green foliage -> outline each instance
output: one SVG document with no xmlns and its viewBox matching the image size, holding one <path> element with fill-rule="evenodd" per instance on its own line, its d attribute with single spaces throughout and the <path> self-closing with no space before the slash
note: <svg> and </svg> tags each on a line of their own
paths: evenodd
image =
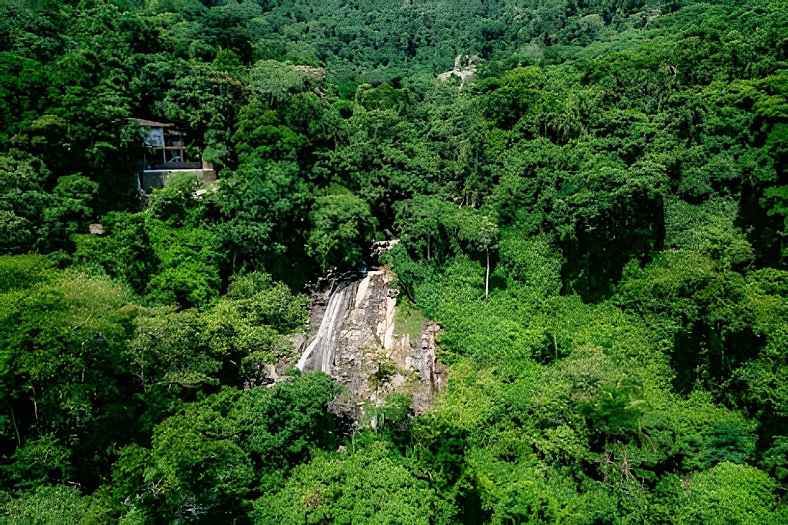
<svg viewBox="0 0 788 525">
<path fill-rule="evenodd" d="M 691 479 L 685 493 L 678 503 L 676 523 L 745 523 L 762 524 L 773 523 L 777 517 L 775 513 L 776 501 L 774 493 L 775 483 L 764 473 L 753 467 L 728 463 L 722 463 L 706 472 L 699 473 Z"/>
<path fill-rule="evenodd" d="M 381 1 L 12 0 L 0 3 L 0 418 L 0 520 L 15 523 L 783 523 L 788 515 L 784 499 L 788 413 L 788 281 L 786 264 L 786 131 L 785 4 L 780 1 L 595 0 L 554 2 L 527 0 Z M 424 320 L 438 322 L 439 392 L 424 415 L 412 417 L 426 400 L 399 394 L 368 402 L 367 413 L 377 432 L 360 429 L 329 410 L 341 387 L 325 374 L 281 373 L 296 360 L 310 300 L 294 293 L 329 268 L 349 269 L 370 263 L 367 244 L 384 236 L 400 241 L 380 259 L 395 271 L 400 291 L 397 327 L 417 349 Z M 186 134 L 186 156 L 214 164 L 219 181 L 205 186 L 191 173 L 172 173 L 165 186 L 137 199 L 142 130 L 132 116 L 170 122 Z M 455 66 L 467 77 L 436 80 Z M 391 373 L 387 364 L 370 379 L 381 382 Z M 101 223 L 104 234 L 87 234 L 91 223 Z"/>
<path fill-rule="evenodd" d="M 416 252 L 420 258 L 430 261 L 434 258 L 441 262 L 448 254 L 450 245 L 450 239 L 447 224 L 455 209 L 446 201 L 438 196 L 417 195 L 410 199 L 396 203 L 397 220 L 396 225 L 403 242 L 407 243 L 408 248 Z"/>
<path fill-rule="evenodd" d="M 54 239 L 68 239 L 69 235 L 86 230 L 93 211 L 89 204 L 95 199 L 99 185 L 83 176 L 76 175 L 72 176 L 59 177 L 53 192 L 55 204 L 44 211 L 45 228 L 51 230 L 50 237 Z"/>
<path fill-rule="evenodd" d="M 332 379 L 324 374 L 316 373 L 299 377 L 279 385 L 270 391 L 259 389 L 251 391 L 239 406 L 242 427 L 247 433 L 247 448 L 266 470 L 300 462 L 305 458 L 313 446 L 329 448 L 335 441 L 333 416 L 327 409 L 327 404 L 339 393 L 339 389 Z"/>
<path fill-rule="evenodd" d="M 234 388 L 225 389 L 198 402 L 186 404 L 175 414 L 161 421 L 154 429 L 149 450 L 133 444 L 123 448 L 114 467 L 115 499 L 133 502 L 134 512 L 153 514 L 167 520 L 185 516 L 200 520 L 221 521 L 246 513 L 246 501 L 253 492 L 273 490 L 286 469 L 304 461 L 316 447 L 334 446 L 333 419 L 326 406 L 338 392 L 337 386 L 329 377 L 322 374 L 311 374 L 292 379 L 271 389 L 254 388 L 245 392 Z"/>
<path fill-rule="evenodd" d="M 744 235 L 733 223 L 736 215 L 734 202 L 728 199 L 711 199 L 699 205 L 694 205 L 679 200 L 666 202 L 666 230 L 665 247 L 669 249 L 684 249 L 703 254 L 730 267 L 740 268 L 752 261 L 754 254 L 752 247 Z"/>
<path fill-rule="evenodd" d="M 203 186 L 195 174 L 186 172 L 175 172 L 168 177 L 166 186 L 162 188 L 153 190 L 147 203 L 146 214 L 151 217 L 161 220 L 171 226 L 197 225 L 198 221 L 198 214 L 203 210 L 195 196 L 195 192 Z"/>
<path fill-rule="evenodd" d="M 341 524 L 360 523 L 381 523 L 385 524 L 406 523 L 420 524 L 437 523 L 449 523 L 453 510 L 438 498 L 425 482 L 417 478 L 388 451 L 384 443 L 374 441 L 352 453 L 348 452 L 318 455 L 308 464 L 295 469 L 291 478 L 282 490 L 255 501 L 254 524 L 282 523 L 309 523 L 324 521 Z"/>
<path fill-rule="evenodd" d="M 106 460 L 106 452 L 97 452 L 88 460 L 70 462 L 64 458 L 78 457 L 86 450 L 105 450 L 122 432 L 119 427 L 130 421 L 131 414 L 117 409 L 123 398 L 121 392 L 124 349 L 130 334 L 130 324 L 136 309 L 125 307 L 127 297 L 120 288 L 104 279 L 92 279 L 75 271 L 52 274 L 51 279 L 31 283 L 29 288 L 12 290 L 0 295 L 0 340 L 5 350 L 2 355 L 2 396 L 14 422 L 17 441 L 22 436 L 47 438 L 62 451 L 57 454 L 46 452 L 46 447 L 37 453 L 32 441 L 24 455 L 18 457 L 19 469 L 69 470 L 78 469 L 89 473 L 94 461 Z M 35 457 L 65 460 L 57 466 L 33 467 L 40 461 Z M 14 477 L 20 471 L 14 466 Z M 62 474 L 52 480 L 62 480 Z"/>
<path fill-rule="evenodd" d="M 43 256 L 37 255 L 27 255 L 25 256 L 0 256 L 0 292 L 3 293 L 28 288 L 39 282 L 45 281 L 52 277 L 52 269 L 53 265 L 50 260 Z"/>
<path fill-rule="evenodd" d="M 106 235 L 101 236 L 91 235 L 76 235 L 72 237 L 75 244 L 74 258 L 76 263 L 100 264 L 108 275 L 128 283 L 137 294 L 143 294 L 149 278 L 155 271 L 157 264 L 144 218 L 141 214 L 134 214 L 122 212 L 115 212 L 105 215 L 101 220 Z"/>
<path fill-rule="evenodd" d="M 151 247 L 154 255 L 158 261 L 158 272 L 149 279 L 146 288 L 146 295 L 154 303 L 164 305 L 181 305 L 187 307 L 207 305 L 217 297 L 221 283 L 218 269 L 215 260 L 219 257 L 213 249 L 211 233 L 203 228 L 192 228 L 184 229 L 171 226 L 157 219 L 147 219 L 146 228 L 151 240 Z"/>
<path fill-rule="evenodd" d="M 596 298 L 605 293 L 605 287 L 616 282 L 625 263 L 634 257 L 644 262 L 661 244 L 662 213 L 661 204 L 664 167 L 656 165 L 640 165 L 627 170 L 611 167 L 603 167 L 594 172 L 577 175 L 563 182 L 553 201 L 550 221 L 559 237 L 567 263 L 564 268 L 565 286 L 586 298 Z"/>
<path fill-rule="evenodd" d="M 292 294 L 288 288 L 281 283 L 274 282 L 269 275 L 256 272 L 233 276 L 222 303 L 236 310 L 254 324 L 265 324 L 271 326 L 281 333 L 291 333 L 301 329 L 306 320 L 307 308 L 307 297 L 302 295 L 296 296 Z"/>
<path fill-rule="evenodd" d="M 47 434 L 39 437 L 27 440 L 21 447 L 17 448 L 11 459 L 13 465 L 4 469 L 7 477 L 18 489 L 32 489 L 47 484 L 50 480 L 57 481 L 67 479 L 74 474 L 71 464 L 71 451 L 52 434 Z"/>
<path fill-rule="evenodd" d="M 43 187 L 48 174 L 40 163 L 33 158 L 16 158 L 12 155 L 1 155 L 0 160 L 0 190 L 3 204 L 0 209 L 0 226 L 3 234 L 1 247 L 4 253 L 24 253 L 34 246 L 36 239 L 33 232 L 42 226 L 42 215 L 51 201 L 51 195 L 45 192 Z"/>
<path fill-rule="evenodd" d="M 321 267 L 325 270 L 332 266 L 353 267 L 361 264 L 363 255 L 362 247 L 374 237 L 375 224 L 368 205 L 361 199 L 351 194 L 339 193 L 318 198 L 310 215 L 313 227 L 308 240 L 307 253 L 319 260 Z"/>
<path fill-rule="evenodd" d="M 728 379 L 747 370 L 753 373 L 759 358 L 769 362 L 771 367 L 781 367 L 782 353 L 773 349 L 784 341 L 785 303 L 778 290 L 768 291 L 750 287 L 742 275 L 726 269 L 725 258 L 721 268 L 712 258 L 692 252 L 677 251 L 664 254 L 644 270 L 633 269 L 619 288 L 618 300 L 620 304 L 646 317 L 664 336 L 673 338 L 673 359 L 677 374 L 676 385 L 686 390 L 695 380 L 711 385 L 722 385 Z M 754 273 L 753 282 L 759 281 Z M 737 395 L 731 392 L 732 399 Z"/>
<path fill-rule="evenodd" d="M 161 496 L 174 514 L 189 513 L 196 516 L 202 516 L 212 512 L 221 515 L 231 514 L 254 479 L 252 464 L 248 456 L 238 445 L 232 437 L 233 431 L 232 421 L 225 418 L 226 405 L 229 400 L 227 394 L 219 394 L 220 397 L 207 400 L 196 406 L 190 406 L 181 414 L 168 418 L 156 427 L 153 434 L 150 454 L 151 470 L 146 473 L 146 482 L 164 487 Z"/>
<path fill-rule="evenodd" d="M 779 481 L 784 483 L 788 477 L 788 439 L 784 436 L 775 436 L 774 444 L 764 455 L 762 465 L 765 471 L 770 473 L 772 477 Z"/>
<path fill-rule="evenodd" d="M 31 525 L 43 523 L 55 525 L 71 525 L 75 524 L 84 525 L 96 523 L 112 523 L 111 511 L 99 497 L 94 496 L 86 497 L 80 495 L 78 488 L 59 485 L 43 485 L 35 490 L 24 494 L 21 497 L 4 502 L 0 509 L 0 515 L 9 523 Z"/>
<path fill-rule="evenodd" d="M 777 233 L 780 238 L 780 243 L 782 247 L 781 256 L 784 261 L 788 256 L 788 250 L 785 239 L 788 234 L 788 186 L 782 185 L 765 189 L 762 204 L 768 206 L 767 215 L 778 218 L 782 218 L 782 227 Z"/>
<path fill-rule="evenodd" d="M 177 313 L 163 309 L 154 309 L 135 319 L 135 336 L 129 343 L 129 361 L 130 369 L 144 387 L 168 388 L 174 385 L 190 388 L 200 387 L 205 384 L 214 384 L 218 382 L 214 377 L 221 365 L 216 355 L 211 352 L 204 341 L 201 341 L 204 328 L 198 313 L 192 310 Z"/>
<path fill-rule="evenodd" d="M 561 288 L 561 276 L 562 258 L 545 237 L 522 238 L 510 230 L 501 238 L 499 270 L 503 273 L 514 283 L 521 283 L 539 297 L 547 297 L 557 295 Z"/>
<path fill-rule="evenodd" d="M 1 472 L 3 481 L 19 490 L 75 478 L 93 483 L 92 473 L 108 463 L 114 444 L 127 442 L 137 432 L 144 432 L 177 408 L 179 398 L 188 399 L 196 391 L 218 385 L 220 378 L 239 386 L 241 378 L 226 371 L 225 359 L 255 355 L 263 339 L 275 349 L 285 348 L 278 329 L 288 333 L 301 327 L 304 319 L 304 299 L 293 297 L 284 286 L 263 275 L 238 276 L 225 299 L 212 311 L 201 314 L 193 310 L 178 312 L 165 308 L 148 309 L 127 303 L 129 295 L 105 278 L 92 277 L 72 271 L 57 271 L 41 256 L 1 257 L 5 286 L 0 298 L 3 321 L 2 390 L 6 426 L 3 432 L 3 443 L 18 445 Z M 234 339 L 226 334 L 234 349 L 227 350 L 225 340 L 211 328 L 215 318 L 221 318 L 226 329 L 241 334 Z M 264 339 L 246 334 L 253 327 L 264 335 Z M 278 356 L 272 353 L 259 364 L 275 362 Z M 275 411 L 298 404 L 290 399 Z M 324 406 L 333 394 L 316 401 Z"/>
<path fill-rule="evenodd" d="M 255 158 L 247 162 L 242 163 L 236 171 L 222 181 L 222 190 L 218 196 L 218 206 L 222 219 L 217 229 L 219 239 L 228 254 L 228 258 L 232 263 L 232 272 L 256 269 L 264 265 L 277 273 L 278 278 L 295 279 L 291 273 L 293 265 L 299 258 L 305 259 L 302 223 L 308 218 L 307 197 L 307 185 L 301 177 L 297 164 L 291 161 L 274 161 L 268 162 Z"/>
</svg>

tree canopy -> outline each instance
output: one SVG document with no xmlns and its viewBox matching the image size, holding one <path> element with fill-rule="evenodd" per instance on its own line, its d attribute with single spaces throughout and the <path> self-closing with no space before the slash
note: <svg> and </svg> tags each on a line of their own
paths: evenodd
<svg viewBox="0 0 788 525">
<path fill-rule="evenodd" d="M 784 0 L 404 0 L 79 0 L 8 0 L 0 3 L 0 427 L 0 521 L 12 523 L 306 523 L 674 523 L 767 524 L 788 522 L 788 246 L 786 4 Z M 309 331 L 309 284 L 325 273 L 359 272 L 380 263 L 396 273 L 397 316 L 439 324 L 437 359 L 449 370 L 445 388 L 418 418 L 405 394 L 379 402 L 374 427 L 348 420 L 337 407 L 344 393 L 332 377 L 292 369 Z M 205 183 L 193 173 L 173 173 L 161 187 L 138 193 L 145 133 L 137 119 L 167 122 L 184 133 L 186 158 L 212 164 L 219 180 Z M 398 240 L 378 261 L 370 256 L 373 241 Z"/>
</svg>

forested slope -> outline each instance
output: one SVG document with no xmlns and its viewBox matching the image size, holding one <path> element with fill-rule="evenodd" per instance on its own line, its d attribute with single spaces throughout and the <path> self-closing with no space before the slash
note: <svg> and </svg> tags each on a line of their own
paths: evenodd
<svg viewBox="0 0 788 525">
<path fill-rule="evenodd" d="M 788 5 L 785 1 L 535 0 L 384 1 L 6 0 L 0 6 L 0 294 L 0 516 L 9 523 L 787 523 L 788 441 L 788 184 L 786 178 Z M 441 324 L 439 359 L 449 366 L 448 386 L 429 413 L 412 419 L 400 397 L 377 409 L 386 423 L 373 431 L 337 419 L 328 407 L 340 389 L 327 375 L 292 373 L 294 379 L 265 389 L 265 365 L 298 359 L 294 343 L 304 332 L 309 302 L 301 287 L 329 268 L 356 269 L 372 240 L 401 238 L 385 260 L 397 274 L 401 305 Z M 214 163 L 220 182 L 206 189 L 192 176 L 175 177 L 141 203 L 133 182 L 142 162 L 142 131 L 133 117 L 172 122 L 189 134 L 188 157 Z M 434 79 L 454 66 L 456 55 L 478 56 L 476 76 L 463 84 Z M 102 223 L 104 235 L 88 234 L 90 223 Z"/>
</svg>

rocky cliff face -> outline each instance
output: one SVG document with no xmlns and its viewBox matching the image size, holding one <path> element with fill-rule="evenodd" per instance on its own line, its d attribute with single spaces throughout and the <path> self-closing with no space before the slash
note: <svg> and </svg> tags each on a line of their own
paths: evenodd
<svg viewBox="0 0 788 525">
<path fill-rule="evenodd" d="M 447 81 L 452 77 L 456 77 L 460 79 L 460 89 L 464 86 L 467 80 L 475 77 L 477 70 L 477 64 L 480 60 L 479 55 L 458 55 L 455 59 L 455 65 L 452 70 L 438 74 L 437 80 L 442 81 Z"/>
<path fill-rule="evenodd" d="M 323 292 L 314 294 L 311 325 L 314 337 L 305 347 L 297 366 L 303 371 L 322 371 L 334 377 L 346 389 L 335 404 L 336 410 L 358 421 L 363 419 L 369 408 L 381 406 L 389 395 L 396 392 L 412 397 L 411 410 L 417 414 L 424 412 L 429 406 L 434 395 L 442 389 L 445 382 L 446 370 L 437 363 L 435 337 L 440 328 L 434 322 L 422 321 L 419 335 L 404 332 L 397 323 L 397 291 L 390 286 L 395 276 L 386 270 L 370 271 L 363 279 L 338 281 L 330 284 Z"/>
</svg>

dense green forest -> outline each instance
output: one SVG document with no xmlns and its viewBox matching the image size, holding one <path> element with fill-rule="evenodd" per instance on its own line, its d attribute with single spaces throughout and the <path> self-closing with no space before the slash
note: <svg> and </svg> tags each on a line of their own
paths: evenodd
<svg viewBox="0 0 788 525">
<path fill-rule="evenodd" d="M 788 113 L 788 1 L 767 0 L 0 0 L 0 521 L 13 524 L 174 523 L 300 524 L 603 523 L 788 524 Z M 303 286 L 330 268 L 358 268 L 370 242 L 395 237 L 402 241 L 384 257 L 398 277 L 399 299 L 441 325 L 439 359 L 449 367 L 448 385 L 428 413 L 415 418 L 392 404 L 383 427 L 351 427 L 328 408 L 341 389 L 327 374 L 292 371 L 293 378 L 270 389 L 259 385 L 265 364 L 298 358 L 294 335 L 303 334 L 310 304 Z M 189 134 L 188 157 L 213 163 L 220 181 L 195 198 L 203 183 L 191 176 L 176 177 L 141 201 L 134 181 L 141 162 L 143 132 L 134 117 L 174 123 Z M 435 79 L 453 68 L 458 55 L 473 57 L 476 73 L 467 81 Z M 91 223 L 101 223 L 104 235 L 87 233 Z"/>
</svg>

